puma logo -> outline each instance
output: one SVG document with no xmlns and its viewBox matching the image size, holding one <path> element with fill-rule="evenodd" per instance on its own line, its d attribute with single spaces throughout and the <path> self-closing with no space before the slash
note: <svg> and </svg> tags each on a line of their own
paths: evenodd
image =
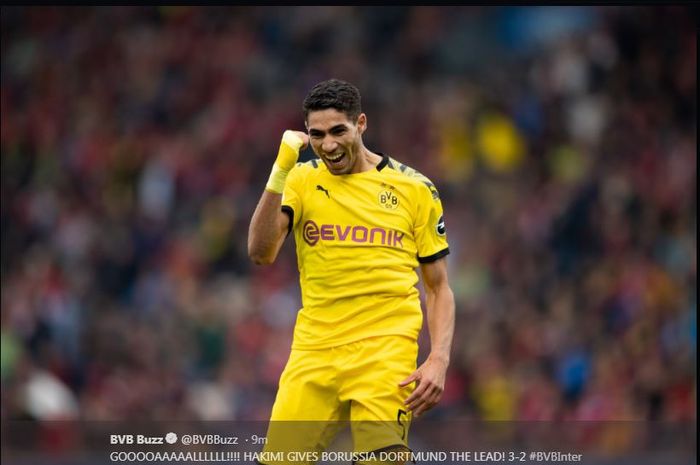
<svg viewBox="0 0 700 465">
<path fill-rule="evenodd" d="M 329 199 L 330 198 L 329 191 L 322 186 L 321 185 L 317 185 L 316 188 L 319 191 L 323 191 L 326 195 Z"/>
</svg>

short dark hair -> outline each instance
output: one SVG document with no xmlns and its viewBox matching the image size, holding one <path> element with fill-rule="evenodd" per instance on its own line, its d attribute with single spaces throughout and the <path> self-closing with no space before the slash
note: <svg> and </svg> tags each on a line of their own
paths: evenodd
<svg viewBox="0 0 700 465">
<path fill-rule="evenodd" d="M 308 119 L 308 114 L 312 111 L 322 110 L 332 108 L 347 115 L 348 119 L 352 121 L 356 121 L 361 112 L 361 96 L 359 90 L 353 85 L 345 81 L 337 79 L 331 79 L 316 84 L 309 92 L 303 102 L 304 119 Z"/>
</svg>

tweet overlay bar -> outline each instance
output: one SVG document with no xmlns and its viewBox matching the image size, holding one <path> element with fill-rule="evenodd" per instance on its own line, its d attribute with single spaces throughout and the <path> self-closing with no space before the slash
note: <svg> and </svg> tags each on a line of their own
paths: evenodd
<svg viewBox="0 0 700 465">
<path fill-rule="evenodd" d="M 227 463 L 276 465 L 292 464 L 414 463 L 419 464 L 552 464 L 567 463 L 606 465 L 681 465 L 694 464 L 697 456 L 696 422 L 495 422 L 452 420 L 433 421 L 421 420 L 400 428 L 390 422 L 170 422 L 166 421 L 140 422 L 92 422 L 64 421 L 42 422 L 6 419 L 2 424 L 2 463 L 13 465 L 80 465 L 168 463 Z"/>
</svg>

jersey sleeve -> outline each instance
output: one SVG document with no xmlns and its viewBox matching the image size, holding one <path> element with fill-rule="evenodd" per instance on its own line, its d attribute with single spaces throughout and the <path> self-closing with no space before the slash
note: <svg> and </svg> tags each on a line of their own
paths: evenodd
<svg viewBox="0 0 700 465">
<path fill-rule="evenodd" d="M 446 231 L 442 205 L 435 187 L 431 184 L 426 183 L 420 186 L 418 195 L 417 210 L 415 222 L 415 238 L 417 249 L 418 261 L 421 263 L 429 263 L 434 261 L 449 254 L 449 249 L 446 235 Z"/>
<path fill-rule="evenodd" d="M 304 185 L 303 181 L 304 175 L 304 166 L 298 163 L 289 173 L 286 181 L 282 199 L 282 211 L 288 215 L 290 219 L 289 226 L 289 233 L 295 227 L 302 215 L 302 196 Z"/>
</svg>

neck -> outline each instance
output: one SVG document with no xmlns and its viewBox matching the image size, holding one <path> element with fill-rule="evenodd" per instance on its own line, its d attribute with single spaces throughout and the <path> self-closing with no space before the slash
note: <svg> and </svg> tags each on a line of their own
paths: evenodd
<svg viewBox="0 0 700 465">
<path fill-rule="evenodd" d="M 358 173 L 366 171 L 373 169 L 381 162 L 382 158 L 381 156 L 372 152 L 365 147 L 361 146 L 360 154 L 353 170 L 352 169 L 352 173 Z"/>
</svg>

